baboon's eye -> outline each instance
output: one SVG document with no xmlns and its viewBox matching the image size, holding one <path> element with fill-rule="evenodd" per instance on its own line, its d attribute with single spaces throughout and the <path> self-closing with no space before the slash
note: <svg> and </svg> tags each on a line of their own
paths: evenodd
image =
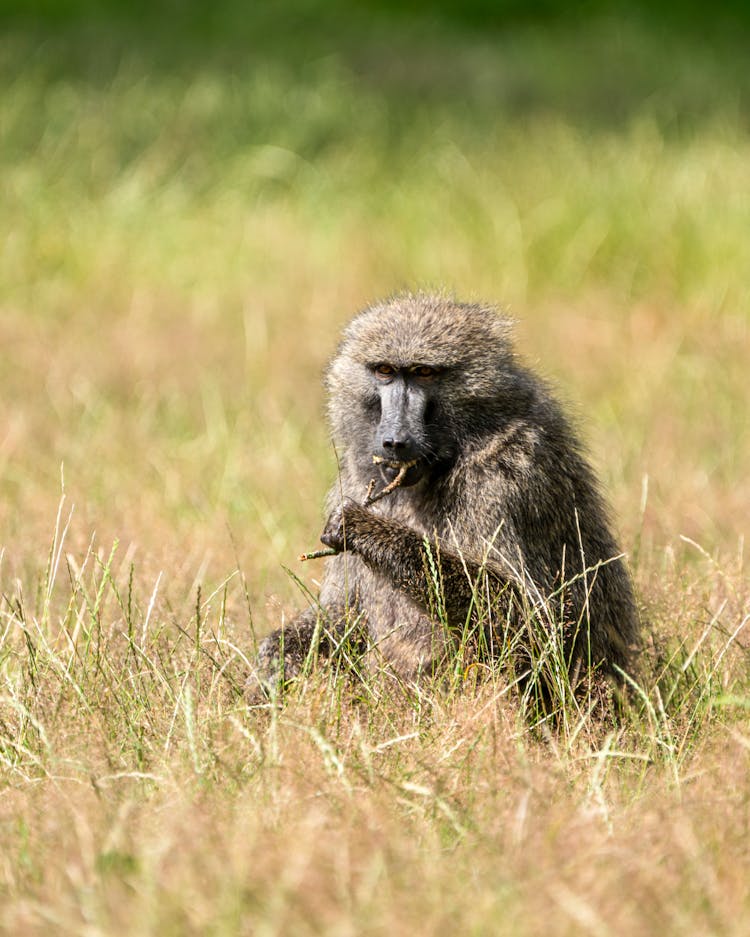
<svg viewBox="0 0 750 937">
<path fill-rule="evenodd" d="M 377 377 L 384 380 L 392 378 L 395 374 L 395 370 L 391 365 L 384 363 L 374 366 L 374 372 Z"/>
<path fill-rule="evenodd" d="M 425 365 L 416 365 L 410 369 L 411 374 L 417 378 L 426 379 L 434 378 L 438 372 L 436 368 Z"/>
</svg>

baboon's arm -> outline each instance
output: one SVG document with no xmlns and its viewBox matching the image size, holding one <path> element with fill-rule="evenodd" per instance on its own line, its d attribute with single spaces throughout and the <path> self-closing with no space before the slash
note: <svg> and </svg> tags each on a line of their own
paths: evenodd
<svg viewBox="0 0 750 937">
<path fill-rule="evenodd" d="M 334 510 L 321 537 L 322 542 L 338 551 L 349 550 L 359 555 L 369 567 L 390 579 L 394 586 L 428 611 L 442 603 L 449 622 L 460 622 L 465 618 L 482 575 L 488 575 L 494 593 L 506 592 L 509 598 L 517 592 L 515 583 L 497 570 L 486 566 L 481 567 L 473 560 L 459 556 L 424 538 L 421 534 L 402 524 L 378 515 L 348 498 L 341 507 Z"/>
</svg>

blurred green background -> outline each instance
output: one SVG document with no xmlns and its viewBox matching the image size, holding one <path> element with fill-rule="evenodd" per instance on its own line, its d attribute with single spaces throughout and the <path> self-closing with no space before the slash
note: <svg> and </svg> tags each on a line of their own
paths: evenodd
<svg viewBox="0 0 750 937">
<path fill-rule="evenodd" d="M 122 539 L 148 568 L 224 571 L 238 553 L 258 595 L 292 590 L 281 566 L 317 540 L 323 494 L 336 469 L 324 422 L 320 377 L 343 322 L 360 306 L 397 289 L 434 286 L 500 303 L 519 319 L 520 351 L 561 386 L 580 418 L 620 520 L 626 549 L 683 550 L 682 533 L 713 550 L 735 550 L 749 503 L 750 449 L 746 429 L 750 246 L 750 80 L 747 5 L 571 3 L 329 2 L 5 2 L 0 5 L 0 338 L 4 427 L 0 434 L 0 529 L 12 569 L 45 557 L 64 471 L 66 492 L 76 505 L 73 541 Z M 645 476 L 649 497 L 641 517 Z"/>
</svg>

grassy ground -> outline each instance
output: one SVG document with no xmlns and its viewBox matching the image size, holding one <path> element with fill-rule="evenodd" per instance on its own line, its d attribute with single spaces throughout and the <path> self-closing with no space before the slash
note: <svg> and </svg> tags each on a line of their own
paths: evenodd
<svg viewBox="0 0 750 937">
<path fill-rule="evenodd" d="M 750 246 L 750 84 L 742 31 L 681 32 L 666 25 L 608 19 L 478 28 L 437 20 L 289 6 L 289 15 L 225 4 L 209 20 L 97 15 L 82 2 L 80 18 L 6 20 L 0 40 L 0 323 L 2 424 L 0 432 L 0 925 L 7 933 L 264 934 L 739 934 L 750 929 L 750 766 L 749 593 L 743 548 L 750 498 L 750 436 L 746 429 Z M 461 692 L 428 691 L 406 704 L 379 696 L 376 682 L 352 695 L 329 674 L 316 678 L 280 711 L 248 710 L 237 691 L 255 639 L 303 602 L 294 575 L 313 590 L 317 571 L 297 565 L 296 554 L 317 544 L 323 494 L 336 468 L 322 419 L 321 373 L 345 318 L 372 298 L 415 285 L 444 285 L 462 297 L 498 299 L 517 317 L 521 352 L 561 387 L 578 416 L 615 509 L 644 608 L 653 628 L 640 707 L 612 731 L 573 711 L 558 733 L 530 728 L 500 678 Z"/>
</svg>

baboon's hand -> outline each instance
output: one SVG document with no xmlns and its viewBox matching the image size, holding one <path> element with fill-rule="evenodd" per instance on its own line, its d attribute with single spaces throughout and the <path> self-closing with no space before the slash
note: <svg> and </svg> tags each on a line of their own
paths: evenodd
<svg viewBox="0 0 750 937">
<path fill-rule="evenodd" d="M 350 498 L 344 498 L 343 502 L 331 512 L 320 539 L 327 546 L 339 552 L 353 548 L 353 537 L 356 518 L 367 511 Z"/>
</svg>

